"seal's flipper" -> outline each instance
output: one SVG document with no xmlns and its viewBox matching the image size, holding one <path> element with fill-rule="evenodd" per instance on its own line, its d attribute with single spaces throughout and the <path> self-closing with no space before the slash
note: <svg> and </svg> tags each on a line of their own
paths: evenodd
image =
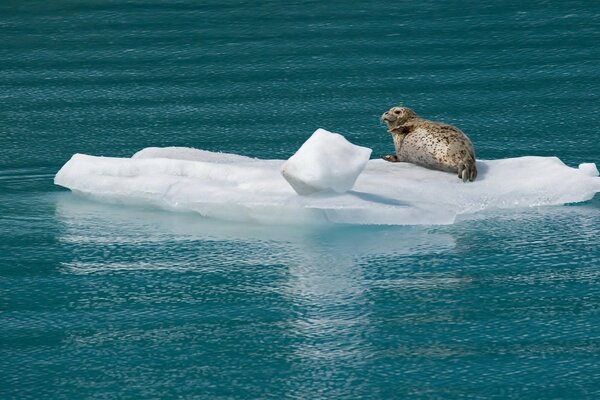
<svg viewBox="0 0 600 400">
<path fill-rule="evenodd" d="M 476 179 L 477 175 L 477 170 L 474 162 L 473 164 L 470 173 L 469 179 L 470 181 L 474 181 Z"/>
<path fill-rule="evenodd" d="M 383 156 L 379 156 L 384 160 L 390 162 L 400 162 L 400 161 L 397 156 L 398 155 L 381 155 Z"/>
<path fill-rule="evenodd" d="M 458 174 L 458 178 L 463 180 L 463 182 L 466 182 L 465 176 L 466 168 L 465 163 L 461 161 L 458 165 L 457 170 Z"/>
<path fill-rule="evenodd" d="M 457 167 L 458 177 L 464 182 L 470 181 L 470 182 L 474 181 L 477 175 L 477 172 L 474 160 L 468 160 L 466 161 L 461 161 Z"/>
<path fill-rule="evenodd" d="M 457 167 L 458 177 L 464 182 L 470 181 L 474 181 L 477 175 L 477 172 L 475 162 L 472 160 L 468 160 L 466 161 L 461 161 Z"/>
</svg>

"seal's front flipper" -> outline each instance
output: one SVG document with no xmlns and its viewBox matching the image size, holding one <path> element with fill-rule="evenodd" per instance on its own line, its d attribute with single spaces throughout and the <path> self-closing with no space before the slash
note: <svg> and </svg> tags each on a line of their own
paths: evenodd
<svg viewBox="0 0 600 400">
<path fill-rule="evenodd" d="M 386 161 L 391 162 L 400 162 L 397 156 L 398 155 L 382 155 L 381 158 Z"/>
</svg>

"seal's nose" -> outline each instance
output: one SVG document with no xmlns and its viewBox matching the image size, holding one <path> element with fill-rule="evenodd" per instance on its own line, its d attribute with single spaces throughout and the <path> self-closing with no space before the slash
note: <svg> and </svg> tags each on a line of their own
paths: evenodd
<svg viewBox="0 0 600 400">
<path fill-rule="evenodd" d="M 381 120 L 386 122 L 390 122 L 394 119 L 390 118 L 394 115 L 392 114 L 390 114 L 389 111 L 388 111 L 381 115 Z"/>
</svg>

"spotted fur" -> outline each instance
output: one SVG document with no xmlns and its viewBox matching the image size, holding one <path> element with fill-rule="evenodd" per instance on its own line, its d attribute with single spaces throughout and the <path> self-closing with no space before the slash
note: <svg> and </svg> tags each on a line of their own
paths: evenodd
<svg viewBox="0 0 600 400">
<path fill-rule="evenodd" d="M 466 135 L 459 129 L 453 126 L 420 118 L 411 109 L 404 107 L 393 107 L 382 115 L 382 119 L 387 125 L 395 146 L 395 154 L 381 157 L 389 162 L 409 162 L 433 169 L 457 173 L 458 177 L 466 182 L 475 180 L 477 173 L 473 145 Z"/>
</svg>

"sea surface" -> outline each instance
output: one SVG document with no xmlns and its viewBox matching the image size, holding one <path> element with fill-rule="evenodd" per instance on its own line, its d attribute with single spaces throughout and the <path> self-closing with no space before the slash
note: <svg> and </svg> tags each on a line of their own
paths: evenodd
<svg viewBox="0 0 600 400">
<path fill-rule="evenodd" d="M 600 160 L 600 1 L 228 1 L 27 1 L 0 1 L 0 399 L 169 398 L 230 399 L 278 398 L 309 399 L 465 398 L 470 399 L 596 399 L 600 397 L 600 195 L 584 204 L 481 213 L 446 226 L 352 226 L 294 227 L 225 223 L 187 214 L 130 206 L 106 205 L 77 197 L 52 183 L 55 173 L 75 153 L 127 157 L 147 146 L 186 146 L 271 159 L 287 159 L 318 126 L 343 134 L 352 142 L 375 149 L 374 156 L 390 152 L 393 144 L 378 116 L 392 105 L 405 104 L 427 118 L 457 125 L 472 138 L 480 160 L 532 155 L 556 156 L 571 166 Z"/>
</svg>

